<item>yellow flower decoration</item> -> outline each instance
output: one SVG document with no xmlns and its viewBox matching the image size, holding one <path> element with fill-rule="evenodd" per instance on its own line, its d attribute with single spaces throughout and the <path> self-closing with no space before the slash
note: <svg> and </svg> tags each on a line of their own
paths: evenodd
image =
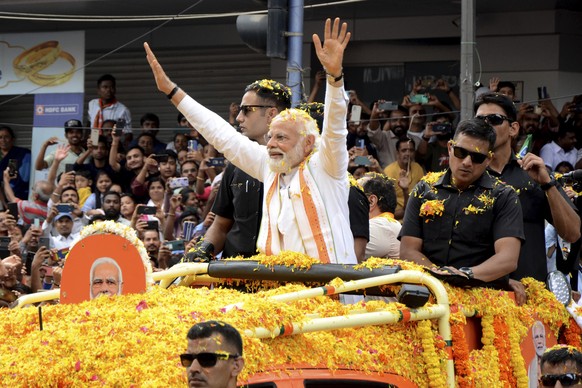
<svg viewBox="0 0 582 388">
<path fill-rule="evenodd" d="M 444 209 L 444 204 L 445 200 L 438 200 L 429 200 L 425 201 L 421 204 L 419 216 L 423 217 L 433 217 L 442 216 Z M 427 219 L 426 222 L 430 222 L 430 219 Z"/>
<path fill-rule="evenodd" d="M 471 214 L 479 214 L 484 213 L 485 210 L 481 208 L 475 207 L 475 206 L 471 204 L 466 207 L 462 209 L 464 213 L 468 215 Z"/>
<path fill-rule="evenodd" d="M 485 193 L 481 193 L 477 198 L 483 205 L 485 209 L 488 209 L 494 206 L 495 198 L 490 196 Z"/>
<path fill-rule="evenodd" d="M 442 357 L 438 355 L 435 345 L 435 335 L 431 327 L 431 322 L 427 320 L 417 322 L 417 329 L 418 335 L 421 339 L 422 343 L 422 354 L 426 367 L 426 372 L 428 376 L 429 387 L 446 387 L 446 378 L 443 372 L 443 368 L 441 366 Z"/>
<path fill-rule="evenodd" d="M 421 180 L 426 182 L 430 185 L 432 186 L 433 185 L 440 179 L 443 174 L 444 176 L 445 171 L 442 171 L 438 172 L 431 172 L 427 173 L 424 177 L 421 178 Z"/>
<path fill-rule="evenodd" d="M 263 80 L 256 81 L 250 85 L 249 85 L 247 89 L 254 90 L 258 88 L 266 89 L 270 91 L 274 94 L 278 96 L 282 96 L 286 100 L 290 100 L 292 92 L 290 88 L 276 81 L 269 79 L 261 79 Z"/>
<path fill-rule="evenodd" d="M 582 351 L 574 346 L 562 344 L 558 344 L 544 350 L 544 353 L 549 353 L 547 352 L 554 351 L 563 349 L 567 349 L 567 350 L 569 354 L 573 354 L 574 352 L 578 352 Z"/>
<path fill-rule="evenodd" d="M 306 289 L 305 285 L 289 284 L 251 294 L 222 288 L 215 284 L 214 289 L 179 287 L 164 289 L 154 286 L 147 293 L 115 296 L 74 304 L 42 306 L 44 331 L 39 329 L 37 308 L 0 309 L 0 333 L 8 333 L 0 343 L 0 385 L 8 387 L 78 387 L 91 386 L 134 387 L 185 386 L 186 378 L 184 368 L 180 366 L 179 355 L 187 348 L 186 333 L 193 324 L 205 320 L 216 319 L 229 323 L 242 332 L 259 327 L 274 330 L 293 323 L 301 325 L 315 315 L 324 318 L 378 311 L 403 312 L 405 307 L 397 302 L 372 301 L 351 305 L 343 305 L 329 297 L 317 297 L 285 303 L 273 301 L 268 297 Z M 446 347 L 443 338 L 437 333 L 437 321 L 419 321 L 316 332 L 261 340 L 243 335 L 245 366 L 239 378 L 239 384 L 244 384 L 255 374 L 266 371 L 285 377 L 286 372 L 302 368 L 349 369 L 369 375 L 388 373 L 399 375 L 420 387 L 445 386 Z M 493 387 L 527 387 L 527 371 L 520 347 L 536 317 L 549 325 L 556 334 L 570 320 L 568 312 L 540 282 L 528 278 L 523 281 L 528 303 L 519 307 L 506 291 L 482 288 L 460 289 L 444 284 L 452 311 L 450 320 L 456 329 L 453 334 L 453 357 L 459 357 L 454 342 L 465 338 L 462 330 L 470 315 L 481 319 L 483 348 L 462 348 L 462 363 L 455 359 L 458 386 Z M 279 264 L 307 268 L 320 261 L 292 252 L 285 252 L 278 256 L 257 255 L 248 259 L 267 265 Z M 399 265 L 404 269 L 423 270 L 421 266 L 401 260 L 371 258 L 355 267 L 361 272 L 387 265 Z M 224 307 L 240 302 L 241 307 L 228 309 Z M 151 360 L 156 360 L 156 368 L 152 368 Z M 341 280 L 335 279 L 332 284 L 340 284 Z M 427 305 L 435 304 L 433 297 Z"/>
</svg>

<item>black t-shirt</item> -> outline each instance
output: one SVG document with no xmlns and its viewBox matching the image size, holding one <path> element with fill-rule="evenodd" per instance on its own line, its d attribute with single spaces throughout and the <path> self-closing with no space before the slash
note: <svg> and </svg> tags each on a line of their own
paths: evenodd
<svg viewBox="0 0 582 388">
<path fill-rule="evenodd" d="M 256 245 L 262 213 L 263 184 L 230 163 L 225 170 L 223 176 L 212 211 L 219 216 L 234 220 L 232 228 L 227 234 L 222 257 L 242 256 L 249 257 L 257 254 Z"/>
<path fill-rule="evenodd" d="M 514 237 L 524 240 L 524 235 L 521 208 L 518 203 L 516 192 L 512 189 L 486 173 L 464 191 L 460 192 L 450 184 L 450 169 L 433 185 L 421 179 L 411 194 L 406 208 L 404 221 L 400 236 L 411 236 L 423 239 L 423 252 L 431 262 L 439 266 L 472 267 L 485 261 L 495 254 L 494 241 L 506 237 Z M 443 201 L 444 209 L 442 214 L 429 215 L 425 209 L 431 204 L 436 204 L 432 200 Z"/>
<path fill-rule="evenodd" d="M 495 176 L 512 187 L 518 192 L 522 210 L 525 235 L 525 242 L 522 246 L 517 270 L 510 275 L 512 279 L 520 280 L 526 277 L 532 277 L 540 281 L 545 282 L 547 275 L 547 264 L 545 244 L 545 220 L 553 224 L 551 212 L 547 198 L 544 192 L 536 182 L 532 180 L 527 173 L 519 165 L 513 154 L 508 163 L 504 168 L 501 174 L 488 170 L 491 175 Z M 569 204 L 573 205 L 561 188 L 557 187 L 560 192 Z"/>
<path fill-rule="evenodd" d="M 353 237 L 362 237 L 369 241 L 369 204 L 368 199 L 363 191 L 356 186 L 351 185 L 350 189 L 348 202 L 350 226 Z"/>
</svg>

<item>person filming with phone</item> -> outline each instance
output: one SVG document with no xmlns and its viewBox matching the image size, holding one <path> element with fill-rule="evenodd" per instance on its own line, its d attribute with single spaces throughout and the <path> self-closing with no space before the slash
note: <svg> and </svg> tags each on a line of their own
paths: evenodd
<svg viewBox="0 0 582 388">
<path fill-rule="evenodd" d="M 79 233 L 72 233 L 74 224 L 73 220 L 74 216 L 72 214 L 73 206 L 66 204 L 58 204 L 53 206 L 51 212 L 54 216 L 53 226 L 52 230 L 55 235 L 46 234 L 44 235 L 51 238 L 51 248 L 58 250 L 67 249 L 79 235 Z M 58 212 L 60 208 L 62 212 Z"/>
<path fill-rule="evenodd" d="M 424 167 L 427 172 L 436 172 L 445 170 L 449 165 L 449 159 L 447 146 L 448 142 L 453 136 L 453 126 L 451 122 L 451 118 L 449 114 L 437 114 L 432 117 L 432 121 L 428 122 L 421 137 L 421 141 L 418 147 L 417 152 L 418 159 L 423 162 Z"/>
<path fill-rule="evenodd" d="M 384 170 L 384 174 L 388 177 L 393 179 L 398 183 L 395 186 L 397 201 L 397 206 L 394 215 L 397 220 L 403 219 L 405 209 L 408 201 L 410 191 L 420 180 L 424 175 L 424 170 L 414 159 L 415 154 L 414 143 L 410 138 L 401 139 L 396 142 L 397 156 L 397 160 L 389 165 Z"/>
<path fill-rule="evenodd" d="M 359 139 L 356 141 L 356 145 L 348 150 L 349 160 L 348 171 L 353 174 L 357 170 L 361 168 L 365 169 L 366 172 L 372 172 L 383 173 L 378 160 L 374 156 L 369 154 L 368 150 L 364 141 L 364 139 Z"/>
<path fill-rule="evenodd" d="M 2 157 L 0 160 L 0 171 L 4 171 L 6 168 L 10 168 L 10 174 L 13 178 L 10 182 L 11 187 L 16 197 L 26 199 L 29 195 L 29 187 L 31 164 L 31 151 L 25 148 L 14 146 L 15 135 L 12 129 L 8 126 L 0 125 L 0 153 Z"/>
<path fill-rule="evenodd" d="M 31 225 L 36 218 L 41 222 L 45 220 L 47 213 L 47 203 L 50 198 L 51 188 L 52 185 L 45 181 L 36 181 L 33 187 L 32 200 L 24 200 L 15 196 L 10 185 L 11 176 L 8 168 L 3 172 L 4 192 L 7 202 L 16 203 L 18 212 L 15 219 L 19 217 L 21 222 L 26 225 Z"/>
</svg>

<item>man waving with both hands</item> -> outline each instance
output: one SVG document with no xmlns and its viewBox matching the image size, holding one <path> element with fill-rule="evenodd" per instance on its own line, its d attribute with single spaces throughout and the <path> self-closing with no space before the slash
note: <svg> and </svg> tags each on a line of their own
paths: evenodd
<svg viewBox="0 0 582 388">
<path fill-rule="evenodd" d="M 348 206 L 349 184 L 347 175 L 348 157 L 346 150 L 346 130 L 347 102 L 343 82 L 342 63 L 344 51 L 351 37 L 346 25 L 337 18 L 333 22 L 326 19 L 323 43 L 315 33 L 313 39 L 317 55 L 327 74 L 324 123 L 321 136 L 314 119 L 299 109 L 286 109 L 273 119 L 266 140 L 266 147 L 253 142 L 232 128 L 229 123 L 197 102 L 183 91 L 167 76 L 147 43 L 144 47 L 158 87 L 214 147 L 221 152 L 235 165 L 264 183 L 263 216 L 257 244 L 259 251 L 271 255 L 286 250 L 304 253 L 325 263 L 357 264 L 350 227 Z"/>
</svg>

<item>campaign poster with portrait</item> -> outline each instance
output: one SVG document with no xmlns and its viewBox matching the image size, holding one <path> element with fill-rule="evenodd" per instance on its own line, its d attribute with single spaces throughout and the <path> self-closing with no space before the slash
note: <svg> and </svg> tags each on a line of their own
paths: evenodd
<svg viewBox="0 0 582 388">
<path fill-rule="evenodd" d="M 77 303 L 101 297 L 135 293 L 142 293 L 146 291 L 146 271 L 141 257 L 136 247 L 123 237 L 113 234 L 95 234 L 84 238 L 77 242 L 70 251 L 63 269 L 60 292 L 60 303 Z"/>
</svg>

